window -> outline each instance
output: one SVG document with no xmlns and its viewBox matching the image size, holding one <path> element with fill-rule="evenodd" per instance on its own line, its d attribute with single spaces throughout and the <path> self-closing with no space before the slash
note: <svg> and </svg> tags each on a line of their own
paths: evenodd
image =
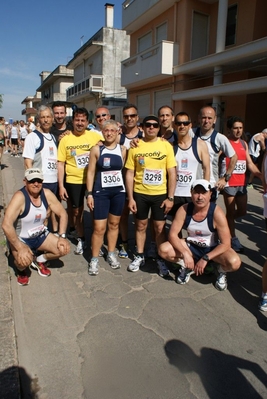
<svg viewBox="0 0 267 399">
<path fill-rule="evenodd" d="M 158 43 L 164 40 L 167 40 L 167 23 L 165 23 L 161 25 L 156 28 L 156 43 Z"/>
<path fill-rule="evenodd" d="M 138 39 L 138 52 L 141 52 L 151 47 L 152 45 L 152 32 L 149 32 L 149 33 Z"/>
<path fill-rule="evenodd" d="M 144 118 L 146 116 L 150 114 L 150 96 L 149 94 L 145 94 L 143 95 L 138 95 L 137 98 L 137 107 L 139 111 L 138 113 L 139 113 L 140 118 Z"/>
<path fill-rule="evenodd" d="M 208 43 L 208 36 L 209 20 L 209 16 L 194 11 L 193 16 L 193 24 L 192 41 L 191 56 L 191 60 L 197 59 L 207 55 Z"/>
<path fill-rule="evenodd" d="M 237 5 L 233 5 L 228 8 L 227 20 L 226 33 L 226 37 L 225 46 L 227 46 L 235 44 L 236 40 L 236 32 L 237 12 Z"/>
<path fill-rule="evenodd" d="M 172 94 L 170 89 L 168 89 L 166 90 L 156 91 L 154 94 L 154 114 L 156 115 L 158 114 L 158 110 L 161 106 L 166 105 L 171 106 L 172 104 Z"/>
</svg>

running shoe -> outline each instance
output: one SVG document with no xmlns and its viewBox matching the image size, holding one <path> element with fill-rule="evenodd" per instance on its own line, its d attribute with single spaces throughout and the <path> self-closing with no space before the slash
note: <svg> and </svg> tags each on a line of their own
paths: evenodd
<svg viewBox="0 0 267 399">
<path fill-rule="evenodd" d="M 219 290 L 219 291 L 223 291 L 227 289 L 227 280 L 226 273 L 224 272 L 220 272 L 218 276 L 215 284 L 215 288 Z"/>
<path fill-rule="evenodd" d="M 83 241 L 79 238 L 78 239 L 78 243 L 76 249 L 74 250 L 74 254 L 78 255 L 82 255 L 83 254 L 84 246 L 85 242 Z"/>
<path fill-rule="evenodd" d="M 194 273 L 194 271 L 190 269 L 184 268 L 182 268 L 181 267 L 179 276 L 177 278 L 177 283 L 180 284 L 184 284 L 188 283 L 190 279 L 190 275 Z"/>
<path fill-rule="evenodd" d="M 100 257 L 104 257 L 105 254 L 103 250 L 101 249 L 103 248 L 100 248 L 99 253 L 98 257 L 99 256 Z"/>
<path fill-rule="evenodd" d="M 17 274 L 17 283 L 22 286 L 24 286 L 29 285 L 30 281 L 30 280 L 27 274 L 26 270 L 22 270 L 24 271 L 18 271 Z"/>
<path fill-rule="evenodd" d="M 164 278 L 165 277 L 169 276 L 170 273 L 168 268 L 167 268 L 166 264 L 164 260 L 160 258 L 158 258 L 156 262 L 157 262 L 157 264 L 159 271 L 159 276 Z"/>
<path fill-rule="evenodd" d="M 114 269 L 119 269 L 121 267 L 120 263 L 117 258 L 115 254 L 116 253 L 109 253 L 107 256 L 107 261 L 111 268 Z"/>
<path fill-rule="evenodd" d="M 120 249 L 118 254 L 119 258 L 127 259 L 128 258 L 128 254 L 126 248 L 128 247 L 124 244 L 120 244 Z"/>
<path fill-rule="evenodd" d="M 259 310 L 263 311 L 267 311 L 267 296 L 263 297 L 261 297 L 258 305 Z"/>
<path fill-rule="evenodd" d="M 98 275 L 99 271 L 99 262 L 97 258 L 93 259 L 92 259 L 88 265 L 88 271 L 89 275 L 93 275 L 92 276 Z"/>
<path fill-rule="evenodd" d="M 144 257 L 138 256 L 136 256 L 134 260 L 130 263 L 127 269 L 127 270 L 131 272 L 135 272 L 139 271 L 139 268 L 143 266 L 145 264 L 145 260 Z"/>
<path fill-rule="evenodd" d="M 33 261 L 30 266 L 36 270 L 37 270 L 38 274 L 43 277 L 47 277 L 51 275 L 51 271 L 47 268 L 46 263 L 48 262 L 43 262 Z"/>
</svg>

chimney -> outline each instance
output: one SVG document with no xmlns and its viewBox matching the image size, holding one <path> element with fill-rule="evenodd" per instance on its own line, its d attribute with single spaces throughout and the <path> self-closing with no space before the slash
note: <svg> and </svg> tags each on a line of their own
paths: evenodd
<svg viewBox="0 0 267 399">
<path fill-rule="evenodd" d="M 109 28 L 113 28 L 114 26 L 114 4 L 106 3 L 105 6 L 106 10 L 105 17 L 105 27 Z"/>
</svg>

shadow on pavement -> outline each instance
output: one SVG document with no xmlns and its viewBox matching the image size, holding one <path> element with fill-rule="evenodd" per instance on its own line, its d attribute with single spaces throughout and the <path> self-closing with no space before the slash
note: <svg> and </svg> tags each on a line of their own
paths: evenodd
<svg viewBox="0 0 267 399">
<path fill-rule="evenodd" d="M 241 371 L 247 370 L 266 387 L 267 376 L 265 372 L 257 363 L 249 361 L 233 355 L 227 354 L 215 349 L 206 347 L 201 348 L 200 355 L 196 355 L 188 345 L 179 340 L 174 339 L 167 342 L 164 348 L 170 364 L 176 367 L 182 374 L 196 373 L 199 377 L 206 391 L 208 398 L 213 398 L 220 399 L 228 397 L 234 397 L 235 399 L 248 398 L 259 399 L 263 397 L 260 393 L 256 391 L 253 385 L 247 380 Z"/>
</svg>

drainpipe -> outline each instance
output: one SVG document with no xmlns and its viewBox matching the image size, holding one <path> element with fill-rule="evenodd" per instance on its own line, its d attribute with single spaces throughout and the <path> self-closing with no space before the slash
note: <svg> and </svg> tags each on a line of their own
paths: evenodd
<svg viewBox="0 0 267 399">
<path fill-rule="evenodd" d="M 226 27 L 227 25 L 228 1 L 229 0 L 219 0 L 218 9 L 218 21 L 217 25 L 216 46 L 216 54 L 225 50 Z M 217 114 L 216 129 L 220 131 L 221 119 L 221 96 L 214 96 L 212 102 L 212 106 L 216 108 Z M 218 65 L 214 67 L 214 71 L 213 84 L 215 86 L 222 83 L 222 67 Z"/>
</svg>

